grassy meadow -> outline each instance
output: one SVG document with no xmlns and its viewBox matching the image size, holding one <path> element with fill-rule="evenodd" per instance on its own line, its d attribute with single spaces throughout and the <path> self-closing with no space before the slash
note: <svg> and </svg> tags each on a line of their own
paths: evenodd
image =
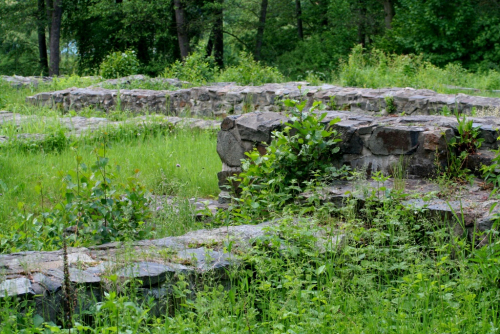
<svg viewBox="0 0 500 334">
<path fill-rule="evenodd" d="M 132 191 L 145 196 L 174 196 L 176 205 L 160 208 L 151 215 L 144 215 L 154 230 L 148 232 L 147 239 L 181 235 L 191 230 L 230 225 L 253 224 L 272 219 L 281 219 L 273 228 L 274 236 L 255 241 L 250 251 L 240 254 L 242 262 L 226 271 L 227 281 L 222 282 L 210 273 L 203 275 L 197 285 L 188 285 L 181 277 L 167 297 L 173 300 L 161 315 L 153 315 L 154 301 L 145 297 L 133 281 L 120 286 L 112 276 L 107 279 L 112 283 L 104 300 L 73 318 L 71 327 L 65 322 L 51 323 L 35 315 L 27 299 L 0 298 L 0 333 L 263 333 L 498 333 L 500 329 L 500 245 L 495 228 L 487 235 L 491 242 L 485 247 L 477 248 L 470 236 L 453 234 L 453 224 L 464 224 L 460 219 L 445 220 L 441 217 L 429 218 L 425 208 L 410 210 L 399 204 L 407 195 L 369 187 L 364 174 L 352 171 L 345 176 L 357 183 L 368 196 L 364 206 L 348 199 L 341 209 L 319 200 L 326 178 L 315 179 L 304 189 L 318 195 L 310 201 L 303 200 L 295 191 L 297 184 L 286 188 L 283 193 L 262 192 L 248 197 L 248 207 L 233 204 L 228 211 L 221 211 L 208 222 L 197 222 L 187 199 L 194 197 L 207 198 L 218 194 L 216 173 L 222 169 L 216 150 L 216 132 L 148 127 L 132 125 L 114 130 L 104 128 L 97 136 L 61 139 L 58 118 L 68 116 L 52 110 L 25 105 L 24 98 L 35 93 L 75 86 L 85 87 L 99 80 L 72 76 L 35 88 L 31 87 L 16 89 L 1 83 L 0 109 L 36 116 L 20 128 L 11 123 L 0 127 L 0 135 L 12 136 L 19 132 L 53 135 L 46 146 L 31 146 L 16 140 L 0 149 L 0 249 L 2 253 L 29 250 L 52 250 L 60 248 L 64 229 L 75 222 L 62 220 L 60 202 L 74 210 L 67 194 L 75 194 L 75 181 L 67 177 L 88 169 L 89 178 L 101 179 L 100 172 L 112 172 L 116 178 L 92 184 L 93 190 L 78 198 L 80 207 L 89 208 L 99 202 L 93 197 L 103 184 L 123 192 Z M 453 65 L 440 70 L 415 58 L 388 58 L 384 55 L 361 55 L 355 50 L 341 72 L 326 76 L 309 74 L 313 84 L 325 82 L 368 87 L 407 86 L 432 89 L 446 93 L 460 93 L 449 85 L 481 89 L 467 93 L 496 96 L 494 89 L 500 89 L 500 75 L 495 72 L 473 75 Z M 341 246 L 332 251 L 325 251 L 317 244 L 319 232 L 325 235 L 343 236 Z M 71 246 L 90 246 L 93 239 L 82 240 L 67 238 Z M 132 176 L 145 192 L 125 186 Z M 446 181 L 447 193 L 457 192 L 451 175 Z M 119 111 L 113 117 L 126 119 L 134 115 Z M 83 110 L 84 116 L 104 116 L 92 110 Z M 136 239 L 133 231 L 120 241 L 128 242 Z M 270 202 L 286 198 L 280 207 Z M 261 208 L 265 205 L 281 208 L 273 211 Z M 0 262 L 0 282 L 4 279 Z"/>
</svg>

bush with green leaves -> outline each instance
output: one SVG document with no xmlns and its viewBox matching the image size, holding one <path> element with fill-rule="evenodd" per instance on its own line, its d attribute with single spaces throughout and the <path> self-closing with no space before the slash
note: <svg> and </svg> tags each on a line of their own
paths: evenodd
<svg viewBox="0 0 500 334">
<path fill-rule="evenodd" d="M 484 90 L 500 89 L 500 73 L 494 70 L 476 73 L 468 70 L 458 63 L 450 63 L 442 67 L 438 67 L 424 59 L 424 55 L 401 55 L 387 53 L 378 49 L 372 49 L 368 52 L 361 44 L 353 47 L 346 61 L 341 61 L 338 72 L 334 74 L 332 79 L 334 83 L 344 86 L 353 86 L 374 88 L 395 87 L 407 87 L 431 89 L 441 93 L 452 93 L 463 92 L 467 94 L 479 94 L 469 89 L 463 90 L 460 87 Z M 481 95 L 486 93 L 482 91 Z M 489 92 L 494 95 L 494 92 Z"/>
<path fill-rule="evenodd" d="M 446 177 L 460 181 L 465 181 L 472 182 L 473 178 L 472 171 L 466 166 L 470 155 L 477 153 L 484 139 L 479 137 L 480 133 L 480 128 L 473 125 L 473 120 L 469 119 L 464 114 L 461 119 L 457 113 L 456 117 L 458 125 L 457 127 L 458 135 L 453 137 L 447 141 L 447 166 L 445 172 Z"/>
<path fill-rule="evenodd" d="M 127 182 L 122 184 L 116 182 L 119 166 L 115 166 L 114 170 L 108 166 L 109 161 L 106 156 L 107 144 L 101 144 L 101 146 L 95 149 L 96 161 L 90 168 L 82 161 L 80 156 L 76 155 L 76 169 L 64 176 L 62 193 L 63 201 L 60 205 L 56 206 L 56 215 L 63 215 L 68 225 L 75 227 L 77 234 L 86 239 L 85 243 L 98 244 L 114 241 L 120 241 L 146 238 L 148 230 L 144 222 L 151 214 L 148 205 L 148 193 L 144 186 L 138 182 L 137 174 L 128 178 Z"/>
<path fill-rule="evenodd" d="M 103 144 L 93 150 L 97 161 L 90 167 L 85 164 L 80 156 L 76 153 L 75 169 L 66 173 L 60 172 L 62 180 L 60 198 L 47 198 L 46 191 L 40 184 L 36 186 L 36 191 L 40 196 L 42 215 L 28 214 L 24 211 L 24 203 L 19 203 L 20 212 L 15 223 L 16 227 L 5 234 L 0 231 L 0 251 L 53 250 L 61 248 L 64 234 L 68 228 L 73 232 L 68 238 L 69 244 L 74 247 L 82 245 L 92 245 L 115 241 L 123 241 L 147 238 L 151 229 L 144 222 L 151 217 L 151 211 L 149 207 L 149 193 L 144 186 L 138 180 L 138 171 L 124 183 L 118 183 L 119 165 L 112 169 L 109 165 L 109 161 L 106 155 L 107 145 Z M 51 209 L 44 209 L 44 202 L 54 202 L 58 201 Z"/>
<path fill-rule="evenodd" d="M 103 78 L 107 79 L 111 79 L 123 77 L 131 75 L 138 74 L 140 69 L 140 64 L 138 59 L 134 51 L 129 50 L 124 52 L 114 52 L 108 55 L 103 61 L 100 65 L 100 74 Z"/>
<path fill-rule="evenodd" d="M 500 185 L 500 148 L 492 151 L 496 154 L 495 155 L 490 165 L 482 165 L 481 168 L 482 175 L 486 183 L 487 182 L 492 183 L 495 188 L 495 193 L 497 193 L 499 189 L 497 189 Z M 496 139 L 500 141 L 500 137 Z"/>
<path fill-rule="evenodd" d="M 332 166 L 332 161 L 340 149 L 338 144 L 341 140 L 336 130 L 330 127 L 341 120 L 337 118 L 332 120 L 326 125 L 322 123 L 327 113 L 319 114 L 315 112 L 322 103 L 316 102 L 309 111 L 305 111 L 306 101 L 285 100 L 283 104 L 290 109 L 290 121 L 283 130 L 274 132 L 272 142 L 267 148 L 266 154 L 262 155 L 255 149 L 247 154 L 248 159 L 243 161 L 242 168 L 243 172 L 236 179 L 241 189 L 241 196 L 237 199 L 241 207 L 259 215 L 274 211 L 286 205 L 300 193 L 313 187 L 315 183 L 320 183 L 329 177 L 340 177 L 344 168 L 338 169 Z"/>
<path fill-rule="evenodd" d="M 259 62 L 254 60 L 251 54 L 241 52 L 239 58 L 239 63 L 235 66 L 230 66 L 221 71 L 217 78 L 217 81 L 224 82 L 236 82 L 242 85 L 260 85 L 266 83 L 277 83 L 282 82 L 286 79 L 284 77 L 277 68 L 264 65 Z"/>
<path fill-rule="evenodd" d="M 187 81 L 195 85 L 202 85 L 208 82 L 214 81 L 216 75 L 219 70 L 215 62 L 215 58 L 212 56 L 207 57 L 204 52 L 196 51 L 191 54 L 187 57 L 182 62 L 178 60 L 165 69 L 163 76 L 167 78 L 178 78 L 176 79 Z"/>
</svg>

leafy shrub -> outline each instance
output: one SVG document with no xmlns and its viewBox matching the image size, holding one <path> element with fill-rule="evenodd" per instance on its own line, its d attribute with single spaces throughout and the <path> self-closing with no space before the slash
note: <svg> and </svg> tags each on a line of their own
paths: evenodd
<svg viewBox="0 0 500 334">
<path fill-rule="evenodd" d="M 475 73 L 468 70 L 458 63 L 451 63 L 441 68 L 425 60 L 422 55 L 401 55 L 385 53 L 377 49 L 373 49 L 368 52 L 360 45 L 356 45 L 352 50 L 347 61 L 341 62 L 339 71 L 336 76 L 335 80 L 339 84 L 345 86 L 354 86 L 375 88 L 390 87 L 407 87 L 433 89 L 441 93 L 454 93 L 462 87 L 467 88 L 475 88 L 483 90 L 500 89 L 500 73 L 494 70 L 483 73 Z M 467 95 L 471 93 L 470 89 L 466 91 Z"/>
<path fill-rule="evenodd" d="M 339 176 L 340 171 L 331 166 L 331 159 L 333 155 L 339 152 L 340 148 L 337 144 L 340 140 L 337 132 L 321 123 L 327 114 L 318 115 L 314 112 L 321 104 L 316 102 L 309 112 L 304 111 L 306 101 L 300 102 L 292 100 L 284 100 L 285 105 L 291 109 L 291 122 L 281 131 L 274 131 L 273 140 L 267 148 L 266 154 L 262 155 L 255 149 L 246 155 L 250 158 L 242 163 L 242 172 L 237 180 L 242 190 L 239 200 L 242 207 L 249 209 L 255 213 L 262 214 L 282 207 L 317 180 L 323 179 L 327 176 Z M 337 118 L 329 122 L 329 127 L 341 120 Z"/>
<path fill-rule="evenodd" d="M 207 57 L 204 52 L 196 51 L 191 54 L 182 62 L 178 60 L 176 61 L 170 66 L 166 68 L 163 74 L 165 78 L 175 78 L 186 81 L 196 85 L 201 85 L 213 81 L 216 74 L 219 70 L 216 64 L 213 56 Z"/>
<path fill-rule="evenodd" d="M 495 157 L 492 159 L 492 163 L 489 165 L 482 165 L 481 167 L 481 171 L 485 182 L 489 182 L 493 184 L 496 189 L 500 186 L 500 148 L 492 151 L 495 153 Z M 499 190 L 495 190 L 496 193 Z"/>
<path fill-rule="evenodd" d="M 242 85 L 260 85 L 266 83 L 277 83 L 282 82 L 286 79 L 284 77 L 277 68 L 263 65 L 259 62 L 254 60 L 251 54 L 249 54 L 242 52 L 240 55 L 240 60 L 237 66 L 230 66 L 223 70 L 218 76 L 216 81 L 225 82 L 236 82 Z"/>
<path fill-rule="evenodd" d="M 467 168 L 467 162 L 470 155 L 475 154 L 480 147 L 484 139 L 479 137 L 480 131 L 479 127 L 473 127 L 473 120 L 468 120 L 464 114 L 461 120 L 458 114 L 456 116 L 458 124 L 457 128 L 459 135 L 451 138 L 448 142 L 447 168 L 445 173 L 447 177 L 455 179 L 459 181 L 472 181 L 473 178 L 471 174 L 471 170 Z"/>
<path fill-rule="evenodd" d="M 68 227 L 74 232 L 69 239 L 71 246 L 92 245 L 115 241 L 142 239 L 147 237 L 149 230 L 144 221 L 152 215 L 148 206 L 149 202 L 149 195 L 145 188 L 138 180 L 138 171 L 124 183 L 117 183 L 118 165 L 114 170 L 108 166 L 109 161 L 106 155 L 106 145 L 102 145 L 94 150 L 96 157 L 96 161 L 90 168 L 83 162 L 80 156 L 76 156 L 76 166 L 75 170 L 60 174 L 62 178 L 61 199 L 51 210 L 45 211 L 39 216 L 24 212 L 24 204 L 20 204 L 21 211 L 15 223 L 15 228 L 4 234 L 0 231 L 0 250 L 11 252 L 25 250 L 48 250 L 61 248 L 63 239 Z M 36 185 L 36 191 L 40 194 L 43 211 L 43 202 L 47 201 L 44 190 L 41 185 Z"/>
<path fill-rule="evenodd" d="M 338 29 L 334 32 L 330 31 L 326 31 L 309 36 L 303 40 L 298 42 L 293 50 L 284 53 L 277 58 L 276 62 L 278 67 L 283 74 L 294 79 L 302 80 L 306 79 L 304 74 L 308 72 L 323 73 L 321 74 L 329 79 L 331 72 L 338 70 L 341 59 L 345 59 L 353 45 L 356 38 L 351 29 L 342 30 Z M 340 9 L 337 5 L 336 11 Z"/>
<path fill-rule="evenodd" d="M 59 152 L 63 150 L 68 147 L 69 141 L 63 129 L 58 129 L 56 132 L 50 133 L 46 135 L 36 135 L 24 137 L 17 137 L 9 140 L 3 147 L 13 149 L 19 150 L 32 153 L 37 152 Z"/>
<path fill-rule="evenodd" d="M 147 205 L 149 201 L 145 187 L 138 182 L 137 174 L 129 178 L 126 184 L 116 183 L 116 172 L 119 172 L 119 166 L 116 166 L 115 173 L 108 165 L 108 159 L 106 155 L 106 145 L 102 143 L 101 147 L 95 149 L 96 162 L 89 168 L 82 162 L 80 156 L 76 157 L 77 166 L 75 171 L 69 172 L 63 179 L 63 185 L 62 194 L 64 199 L 62 204 L 57 207 L 54 215 L 63 215 L 68 225 L 75 226 L 79 235 L 93 244 L 98 244 L 113 241 L 140 239 L 144 239 L 147 233 L 147 229 L 143 221 L 150 217 L 150 211 Z"/>
<path fill-rule="evenodd" d="M 123 77 L 131 75 L 138 74 L 140 66 L 139 60 L 137 58 L 134 51 L 129 50 L 124 52 L 114 52 L 108 55 L 100 65 L 100 73 L 103 78 L 110 79 Z"/>
</svg>

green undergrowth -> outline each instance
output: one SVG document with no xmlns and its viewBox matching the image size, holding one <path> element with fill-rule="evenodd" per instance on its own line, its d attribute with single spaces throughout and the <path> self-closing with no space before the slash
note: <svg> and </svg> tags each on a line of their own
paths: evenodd
<svg viewBox="0 0 500 334">
<path fill-rule="evenodd" d="M 107 276 L 109 292 L 85 313 L 72 318 L 72 333 L 315 333 L 494 333 L 500 325 L 498 319 L 500 296 L 498 262 L 500 244 L 496 243 L 478 250 L 471 248 L 463 237 L 453 236 L 442 221 L 425 218 L 425 212 L 418 211 L 410 213 L 388 197 L 381 205 L 370 202 L 354 215 L 346 213 L 353 210 L 352 203 L 343 211 L 324 211 L 301 217 L 285 215 L 278 225 L 268 229 L 275 235 L 255 240 L 251 249 L 241 255 L 242 264 L 226 271 L 227 280 L 223 282 L 209 273 L 197 276 L 196 280 L 189 280 L 181 273 L 169 293 L 162 298 L 167 307 L 155 315 L 154 299 L 146 299 L 136 291 L 141 282 L 116 283 L 116 276 Z M 49 323 L 29 311 L 22 302 L 4 299 L 0 313 L 0 329 L 5 333 L 49 333 L 68 332 L 69 323 Z M 320 231 L 335 238 L 319 247 L 317 235 Z M 93 305 L 81 292 L 76 298 L 78 305 Z M 334 245 L 340 233 L 344 236 L 340 248 Z"/>
<path fill-rule="evenodd" d="M 438 67 L 424 60 L 421 56 L 409 55 L 391 55 L 376 49 L 367 52 L 359 45 L 353 49 L 346 62 L 341 65 L 338 72 L 333 73 L 330 80 L 335 84 L 343 86 L 351 86 L 373 88 L 400 87 L 409 87 L 417 89 L 429 89 L 446 94 L 456 94 L 461 93 L 469 95 L 477 95 L 493 97 L 500 97 L 500 93 L 493 90 L 500 90 L 500 73 L 494 70 L 487 72 L 471 72 L 459 65 L 451 63 L 443 68 Z M 473 90 L 465 90 L 459 88 L 470 88 Z"/>
<path fill-rule="evenodd" d="M 105 142 L 108 148 L 105 156 L 109 170 L 115 173 L 116 184 L 126 184 L 130 177 L 135 177 L 140 184 L 144 186 L 146 192 L 156 195 L 188 197 L 202 197 L 215 196 L 219 190 L 214 176 L 220 169 L 220 162 L 215 149 L 215 137 L 213 132 L 205 131 L 174 129 L 169 132 L 148 133 L 141 128 L 128 128 L 126 132 L 112 134 L 104 132 L 97 136 L 70 143 L 63 134 L 63 144 L 56 142 L 59 147 L 46 149 L 36 144 L 32 147 L 19 144 L 0 149 L 0 215 L 3 250 L 8 252 L 17 249 L 44 249 L 61 245 L 51 242 L 51 237 L 45 237 L 49 240 L 40 240 L 34 245 L 28 244 L 24 239 L 13 243 L 13 236 L 17 228 L 26 231 L 28 239 L 33 239 L 37 236 L 41 236 L 40 229 L 44 227 L 42 214 L 49 211 L 65 200 L 64 195 L 61 190 L 65 176 L 76 169 L 77 159 L 90 168 L 96 160 L 95 149 Z M 149 218 L 149 227 L 168 232 L 164 227 L 154 227 L 155 223 Z M 39 226 L 32 220 L 37 217 Z"/>
<path fill-rule="evenodd" d="M 0 302 L 0 331 L 8 333 L 369 333 L 498 333 L 500 305 L 500 248 L 495 225 L 491 231 L 466 230 L 462 212 L 454 212 L 452 217 L 430 215 L 426 208 L 413 208 L 401 203 L 408 198 L 401 183 L 392 192 L 383 185 L 389 176 L 375 171 L 371 177 L 377 184 L 369 187 L 365 172 L 330 167 L 326 162 L 338 152 L 339 133 L 321 123 L 325 116 L 307 112 L 299 101 L 285 101 L 293 120 L 282 132 L 277 132 L 265 155 L 249 152 L 250 161 L 243 165 L 243 173 L 232 181 L 240 182 L 242 189 L 233 188 L 233 201 L 228 211 L 221 211 L 212 218 L 212 226 L 222 227 L 273 220 L 275 224 L 266 228 L 268 235 L 252 240 L 250 249 L 239 249 L 230 239 L 219 245 L 221 251 L 240 255 L 240 263 L 217 273 L 210 271 L 189 277 L 186 272 L 178 273 L 162 298 L 163 308 L 158 309 L 152 294 L 146 299 L 140 280 L 119 281 L 116 275 L 102 275 L 107 291 L 100 300 L 77 290 L 74 305 L 91 305 L 85 312 L 59 318 L 56 324 L 33 314 L 29 301 L 4 298 Z M 4 164 L 21 161 L 28 166 L 35 164 L 25 157 L 46 157 L 49 161 L 39 168 L 47 173 L 47 166 L 55 166 L 63 159 L 71 177 L 62 184 L 67 203 L 81 203 L 82 190 L 73 180 L 75 175 L 95 173 L 100 179 L 108 165 L 113 174 L 100 185 L 94 183 L 93 188 L 137 192 L 141 189 L 120 188 L 111 181 L 120 177 L 114 166 L 117 161 L 122 167 L 120 173 L 142 177 L 162 169 L 166 176 L 142 178 L 142 182 L 154 181 L 157 194 L 170 194 L 183 185 L 171 183 L 166 165 L 180 172 L 187 162 L 178 160 L 192 155 L 191 166 L 202 167 L 205 153 L 215 152 L 213 135 L 206 134 L 177 133 L 144 141 L 114 142 L 110 147 L 72 146 L 74 150 L 45 154 L 22 153 L 15 159 L 5 158 Z M 188 202 L 181 200 L 178 208 L 158 206 L 151 227 L 160 235 L 178 235 L 202 226 L 194 221 Z M 345 178 L 353 182 L 352 194 L 362 192 L 364 201 L 347 196 L 341 206 L 330 204 L 324 191 L 331 181 Z M 42 190 L 61 180 L 49 173 L 33 195 L 34 202 L 40 200 Z M 405 182 L 405 164 L 402 158 L 399 167 L 395 168 L 393 177 Z M 451 148 L 468 150 L 462 144 L 472 144 L 474 133 L 463 141 L 456 139 Z M 197 145 L 188 137 L 202 139 L 205 151 L 194 149 Z M 218 165 L 206 175 L 213 181 Z M 80 163 L 91 160 L 96 162 L 84 168 Z M 204 182 L 197 177 L 192 184 L 198 186 Z M 470 130 L 464 118 L 464 134 Z M 14 175 L 12 166 L 4 175 Z M 21 235 L 23 226 L 18 226 L 15 231 Z M 102 219 L 110 211 L 104 207 Z M 484 247 L 477 247 L 480 240 L 484 241 Z M 132 251 L 124 257 L 134 258 Z"/>
<path fill-rule="evenodd" d="M 74 75 L 66 77 L 54 78 L 51 82 L 41 83 L 36 86 L 33 85 L 16 88 L 17 87 L 12 87 L 10 83 L 2 80 L 0 80 L 0 110 L 6 110 L 23 114 L 37 114 L 36 109 L 26 104 L 25 101 L 26 97 L 34 95 L 38 93 L 55 91 L 70 88 L 72 87 L 83 88 L 90 86 L 103 80 L 95 77 L 82 77 Z"/>
</svg>

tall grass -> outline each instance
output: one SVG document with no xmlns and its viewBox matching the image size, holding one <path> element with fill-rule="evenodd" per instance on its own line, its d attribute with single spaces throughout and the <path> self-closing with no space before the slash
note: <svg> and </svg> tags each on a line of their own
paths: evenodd
<svg viewBox="0 0 500 334">
<path fill-rule="evenodd" d="M 493 70 L 482 73 L 476 73 L 468 71 L 459 64 L 450 63 L 442 69 L 424 60 L 421 56 L 409 55 L 391 55 L 376 49 L 366 53 L 361 46 L 356 46 L 352 51 L 347 61 L 341 65 L 339 72 L 332 74 L 332 82 L 342 86 L 350 86 L 374 88 L 395 87 L 410 87 L 420 89 L 430 89 L 442 93 L 463 93 L 473 95 L 480 95 L 500 97 L 500 92 L 494 92 L 491 90 L 500 90 L 500 73 Z M 459 88 L 472 88 L 466 90 Z"/>
<path fill-rule="evenodd" d="M 124 180 L 139 169 L 140 181 L 148 187 L 153 193 L 160 194 L 200 197 L 215 196 L 218 192 L 216 177 L 222 166 L 216 152 L 216 139 L 213 132 L 189 130 L 178 130 L 166 136 L 150 137 L 143 138 L 137 130 L 137 137 L 110 143 L 109 156 L 110 164 L 120 166 L 119 179 Z M 41 212 L 41 199 L 34 187 L 39 183 L 45 190 L 45 208 L 55 204 L 59 198 L 61 179 L 59 172 L 66 172 L 75 168 L 75 152 L 69 149 L 58 152 L 28 152 L 14 148 L 0 150 L 0 220 L 0 228 L 7 228 L 18 203 L 23 201 L 28 212 Z M 78 153 L 89 166 L 95 160 L 92 151 L 96 143 L 83 140 L 78 143 Z"/>
<path fill-rule="evenodd" d="M 428 221 L 419 215 L 409 216 L 403 214 L 399 207 L 388 204 L 376 214 L 369 231 L 363 221 L 347 221 L 343 231 L 349 236 L 342 250 L 322 253 L 316 245 L 315 233 L 323 226 L 333 224 L 316 217 L 296 220 L 287 219 L 278 227 L 273 229 L 276 236 L 256 240 L 250 250 L 242 255 L 242 266 L 226 270 L 228 281 L 223 282 L 208 274 L 200 275 L 191 283 L 183 274 L 163 298 L 164 309 L 155 309 L 153 300 L 145 300 L 142 293 L 138 293 L 133 283 L 128 286 L 110 285 L 110 292 L 96 308 L 90 308 L 86 315 L 76 318 L 75 333 L 270 333 L 495 333 L 499 327 L 500 291 L 498 284 L 487 279 L 488 272 L 478 262 L 482 257 L 474 253 L 468 257 L 460 254 L 454 256 L 450 237 L 438 221 Z M 22 303 L 3 300 L 0 309 L 0 328 L 5 333 L 37 333 L 41 328 L 41 321 L 20 313 Z M 47 324 L 51 334 L 59 329 L 53 324 Z M 414 224 L 428 228 L 424 234 Z M 196 300 L 188 297 L 191 292 L 196 293 Z M 401 221 L 407 216 L 408 222 Z"/>
</svg>

